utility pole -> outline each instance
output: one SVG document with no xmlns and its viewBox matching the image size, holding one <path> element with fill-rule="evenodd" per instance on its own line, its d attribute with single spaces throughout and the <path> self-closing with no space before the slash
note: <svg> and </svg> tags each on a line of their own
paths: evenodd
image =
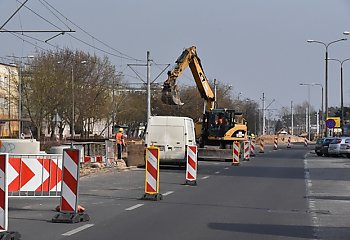
<svg viewBox="0 0 350 240">
<path fill-rule="evenodd" d="M 215 97 L 214 105 L 214 109 L 217 108 L 217 104 L 218 106 L 217 101 L 217 81 L 218 80 L 214 79 L 214 99 Z"/>
<path fill-rule="evenodd" d="M 294 121 L 293 116 L 294 118 L 293 113 L 294 115 L 293 110 L 293 101 L 291 101 L 291 135 L 294 135 Z"/>
<path fill-rule="evenodd" d="M 150 61 L 151 63 L 150 57 L 150 53 L 151 52 L 147 51 L 147 124 L 148 124 L 151 114 L 151 92 L 150 71 Z"/>
<path fill-rule="evenodd" d="M 265 135 L 266 133 L 266 115 L 265 100 L 265 96 L 263 92 L 262 103 L 262 109 L 263 115 L 262 113 L 263 117 L 262 115 L 263 120 L 262 135 Z"/>
</svg>

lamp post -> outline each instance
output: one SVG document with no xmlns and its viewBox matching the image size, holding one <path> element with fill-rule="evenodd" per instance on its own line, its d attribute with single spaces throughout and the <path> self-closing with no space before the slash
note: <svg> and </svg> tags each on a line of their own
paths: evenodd
<svg viewBox="0 0 350 240">
<path fill-rule="evenodd" d="M 349 58 L 342 60 L 337 59 L 333 58 L 331 58 L 327 60 L 331 60 L 336 61 L 340 63 L 340 86 L 341 104 L 341 124 L 342 134 L 344 134 L 344 114 L 343 97 L 343 65 L 346 61 L 350 60 L 350 58 Z"/>
<path fill-rule="evenodd" d="M 303 86 L 307 86 L 308 88 L 308 106 L 307 115 L 308 117 L 306 123 L 306 129 L 308 133 L 308 139 L 309 141 L 311 136 L 310 121 L 310 86 L 312 86 L 312 84 L 304 83 L 300 83 L 299 85 Z"/>
<path fill-rule="evenodd" d="M 321 41 L 313 40 L 307 40 L 308 43 L 315 43 L 322 44 L 325 48 L 325 114 L 325 119 L 322 119 L 325 121 L 328 117 L 328 47 L 333 44 L 338 42 L 347 40 L 346 38 L 342 38 L 326 43 Z M 349 32 L 343 32 L 344 35 L 349 35 Z"/>
<path fill-rule="evenodd" d="M 321 88 L 321 119 L 323 119 L 324 113 L 323 105 L 324 103 L 323 85 L 318 83 L 312 83 L 313 86 L 320 86 Z M 321 128 L 321 132 L 322 134 L 320 135 L 323 135 L 324 129 L 324 123 L 322 120 Z"/>
</svg>

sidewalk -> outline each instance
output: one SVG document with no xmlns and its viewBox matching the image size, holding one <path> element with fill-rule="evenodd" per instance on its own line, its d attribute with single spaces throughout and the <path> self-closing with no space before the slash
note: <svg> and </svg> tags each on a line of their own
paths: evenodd
<svg viewBox="0 0 350 240">
<path fill-rule="evenodd" d="M 310 211 L 315 228 L 315 234 L 318 239 L 331 240 L 350 239 L 350 159 L 346 158 L 335 158 L 319 157 L 310 151 L 305 160 L 305 169 L 306 181 L 308 188 L 307 196 L 309 201 L 309 205 Z"/>
</svg>

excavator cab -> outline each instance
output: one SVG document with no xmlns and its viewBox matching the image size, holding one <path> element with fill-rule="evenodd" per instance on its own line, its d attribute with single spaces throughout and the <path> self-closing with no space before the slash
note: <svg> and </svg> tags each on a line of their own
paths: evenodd
<svg viewBox="0 0 350 240">
<path fill-rule="evenodd" d="M 245 119 L 243 117 L 242 113 L 236 113 L 235 110 L 223 109 L 214 109 L 206 112 L 203 117 L 201 138 L 199 140 L 200 147 L 203 147 L 205 145 L 215 145 L 220 146 L 224 149 L 227 144 L 232 144 L 233 141 L 241 141 L 247 139 L 247 128 Z"/>
</svg>

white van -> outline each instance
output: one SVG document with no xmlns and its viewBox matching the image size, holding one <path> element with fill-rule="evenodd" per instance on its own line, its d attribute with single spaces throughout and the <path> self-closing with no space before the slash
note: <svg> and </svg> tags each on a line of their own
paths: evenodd
<svg viewBox="0 0 350 240">
<path fill-rule="evenodd" d="M 146 129 L 145 136 L 145 144 L 147 147 L 153 145 L 160 148 L 160 163 L 163 164 L 185 164 L 186 160 L 186 146 L 191 145 L 196 145 L 195 136 L 194 124 L 192 119 L 187 117 L 163 116 L 151 116 L 149 123 Z"/>
</svg>

